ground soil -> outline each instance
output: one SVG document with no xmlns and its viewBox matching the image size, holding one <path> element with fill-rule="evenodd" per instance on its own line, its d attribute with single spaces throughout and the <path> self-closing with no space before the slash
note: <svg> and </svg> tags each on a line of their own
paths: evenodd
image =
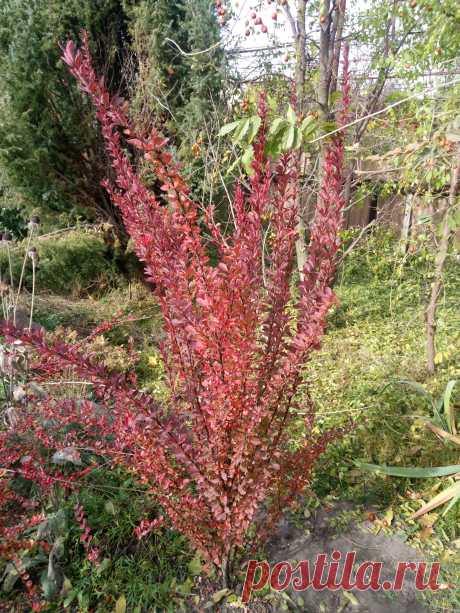
<svg viewBox="0 0 460 613">
<path fill-rule="evenodd" d="M 273 563 L 284 560 L 309 560 L 311 566 L 319 553 L 328 553 L 328 559 L 333 551 L 340 551 L 344 560 L 346 552 L 356 551 L 356 562 L 372 561 L 383 562 L 381 582 L 386 580 L 393 581 L 398 561 L 426 562 L 421 553 L 404 542 L 404 535 L 371 532 L 373 525 L 369 520 L 353 521 L 344 529 L 334 528 L 332 520 L 345 510 L 343 504 L 336 507 L 320 509 L 305 521 L 305 527 L 294 526 L 287 520 L 283 520 L 270 542 L 268 548 L 269 560 Z M 401 592 L 369 591 L 360 592 L 353 589 L 353 603 L 345 596 L 343 589 L 333 592 L 329 590 L 321 591 L 306 590 L 301 594 L 304 604 L 296 609 L 305 613 L 338 613 L 342 611 L 357 613 L 423 613 L 429 610 L 421 601 L 415 590 L 413 573 L 408 572 Z M 290 596 L 295 602 L 296 594 L 291 591 Z M 341 577 L 341 566 L 337 576 Z"/>
</svg>

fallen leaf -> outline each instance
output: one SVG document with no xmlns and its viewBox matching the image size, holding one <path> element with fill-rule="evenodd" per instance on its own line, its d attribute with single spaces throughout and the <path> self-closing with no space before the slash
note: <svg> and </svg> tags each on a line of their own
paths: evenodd
<svg viewBox="0 0 460 613">
<path fill-rule="evenodd" d="M 127 603 L 126 599 L 124 595 L 123 595 L 118 598 L 118 599 L 115 606 L 115 613 L 126 613 Z"/>
</svg>

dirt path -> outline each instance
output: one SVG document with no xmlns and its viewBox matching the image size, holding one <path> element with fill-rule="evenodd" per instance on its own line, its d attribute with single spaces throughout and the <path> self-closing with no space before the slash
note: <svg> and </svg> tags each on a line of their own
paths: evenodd
<svg viewBox="0 0 460 613">
<path fill-rule="evenodd" d="M 295 527 L 287 521 L 283 522 L 269 544 L 268 552 L 271 563 L 287 560 L 309 560 L 311 568 L 319 553 L 327 553 L 329 562 L 332 551 L 339 551 L 342 555 L 337 577 L 341 577 L 346 552 L 355 551 L 357 564 L 367 561 L 383 562 L 381 582 L 394 580 L 396 568 L 399 561 L 410 562 L 427 562 L 418 551 L 406 544 L 401 536 L 383 533 L 375 534 L 369 531 L 373 524 L 367 521 L 359 522 L 353 521 L 344 529 L 338 529 L 331 526 L 331 519 L 336 518 L 345 507 L 341 506 L 329 512 L 318 510 L 313 518 L 305 520 L 305 528 Z M 315 591 L 310 588 L 300 593 L 288 592 L 292 599 L 304 613 L 338 613 L 342 611 L 357 613 L 424 613 L 430 610 L 417 598 L 414 582 L 414 574 L 409 570 L 401 592 L 383 591 L 362 591 L 352 590 L 351 596 L 347 596 L 343 590 L 333 591 Z"/>
</svg>

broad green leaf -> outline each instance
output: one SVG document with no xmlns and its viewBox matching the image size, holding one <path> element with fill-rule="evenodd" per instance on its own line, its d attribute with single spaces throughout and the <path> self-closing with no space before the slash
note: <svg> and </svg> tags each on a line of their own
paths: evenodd
<svg viewBox="0 0 460 613">
<path fill-rule="evenodd" d="M 182 583 L 177 585 L 176 590 L 182 595 L 190 595 L 193 587 L 193 580 L 189 577 Z"/>
<path fill-rule="evenodd" d="M 5 570 L 3 574 L 3 579 L 2 588 L 5 593 L 11 592 L 16 582 L 19 578 L 19 574 L 14 564 L 11 563 L 7 565 Z"/>
<path fill-rule="evenodd" d="M 334 131 L 338 128 L 337 122 L 333 120 L 329 119 L 328 120 L 324 120 L 320 122 L 320 126 L 321 130 L 322 133 L 327 134 Z"/>
<path fill-rule="evenodd" d="M 356 465 L 360 468 L 373 472 L 380 473 L 390 476 L 413 478 L 426 478 L 448 476 L 453 475 L 460 472 L 460 465 L 455 465 L 427 468 L 409 468 L 393 466 L 377 465 L 355 461 Z"/>
<path fill-rule="evenodd" d="M 218 134 L 220 136 L 224 136 L 232 132 L 240 125 L 241 121 L 242 120 L 240 120 L 227 124 L 225 124 L 220 130 Z"/>
<path fill-rule="evenodd" d="M 274 97 L 269 95 L 267 98 L 267 103 L 269 108 L 274 112 L 276 111 L 278 105 L 277 101 Z"/>
<path fill-rule="evenodd" d="M 430 403 L 432 403 L 432 398 L 431 396 L 422 385 L 414 381 L 410 380 L 398 380 L 397 383 L 403 385 L 410 387 L 414 390 L 428 399 L 429 399 Z"/>
<path fill-rule="evenodd" d="M 257 134 L 260 128 L 261 124 L 261 119 L 259 116 L 255 116 L 250 119 L 250 130 L 247 137 L 247 141 L 249 144 L 253 141 Z"/>
<path fill-rule="evenodd" d="M 281 118 L 277 117 L 273 122 L 269 130 L 268 135 L 269 136 L 274 136 L 278 134 L 288 127 L 288 123 L 285 118 Z"/>
<path fill-rule="evenodd" d="M 64 579 L 61 590 L 61 596 L 63 595 L 67 595 L 69 594 L 71 589 L 72 589 L 72 584 L 69 578 L 65 577 L 64 578 Z"/>
<path fill-rule="evenodd" d="M 251 125 L 251 118 L 246 118 L 240 122 L 240 126 L 236 129 L 231 141 L 236 144 L 241 143 L 245 137 L 248 133 Z"/>
<path fill-rule="evenodd" d="M 315 118 L 310 115 L 310 116 L 305 117 L 305 118 L 302 123 L 300 128 L 303 136 L 303 138 L 307 138 L 313 134 L 316 129 L 317 123 L 315 119 Z"/>
<path fill-rule="evenodd" d="M 78 593 L 75 589 L 71 591 L 65 599 L 64 598 L 63 605 L 64 607 L 68 607 L 75 599 L 76 598 Z"/>
<path fill-rule="evenodd" d="M 254 158 L 254 151 L 252 146 L 249 146 L 243 153 L 242 157 L 241 158 L 241 162 L 245 170 L 248 175 L 252 175 L 254 171 L 251 165 L 252 162 Z"/>
<path fill-rule="evenodd" d="M 97 566 L 96 571 L 96 575 L 100 575 L 104 572 L 109 568 L 111 563 L 111 559 L 106 557 L 102 560 L 102 562 Z"/>
<path fill-rule="evenodd" d="M 267 155 L 268 156 L 274 159 L 278 158 L 283 150 L 283 144 L 286 134 L 290 127 L 290 125 L 286 119 L 280 118 L 276 118 L 269 131 L 265 150 Z"/>
<path fill-rule="evenodd" d="M 89 595 L 80 590 L 77 594 L 78 604 L 79 602 L 80 609 L 87 609 L 89 605 Z M 118 613 L 117 611 L 114 613 Z"/>
<path fill-rule="evenodd" d="M 284 137 L 283 142 L 283 148 L 284 150 L 288 150 L 292 148 L 294 144 L 296 135 L 296 126 L 294 125 L 290 125 Z"/>
<path fill-rule="evenodd" d="M 276 160 L 282 152 L 282 135 L 278 135 L 268 139 L 266 145 L 265 150 L 266 156 Z"/>
<path fill-rule="evenodd" d="M 211 598 L 214 604 L 215 603 L 216 604 L 222 600 L 231 593 L 230 589 L 225 588 L 214 593 Z"/>
<path fill-rule="evenodd" d="M 299 128 L 295 127 L 295 131 L 293 147 L 294 149 L 298 149 L 301 146 L 302 142 L 302 136 L 301 132 Z"/>
<path fill-rule="evenodd" d="M 3 573 L 3 578 L 0 574 L 0 581 L 3 581 L 3 591 L 7 592 L 12 590 L 19 576 L 16 567 L 13 563 L 8 563 Z M 29 572 L 34 568 L 39 567 L 48 562 L 48 556 L 42 553 L 39 553 L 31 558 L 27 555 L 21 558 L 22 567 Z"/>
<path fill-rule="evenodd" d="M 297 116 L 292 106 L 290 105 L 288 109 L 287 115 L 287 119 L 290 124 L 295 125 L 296 125 L 297 121 Z"/>
</svg>

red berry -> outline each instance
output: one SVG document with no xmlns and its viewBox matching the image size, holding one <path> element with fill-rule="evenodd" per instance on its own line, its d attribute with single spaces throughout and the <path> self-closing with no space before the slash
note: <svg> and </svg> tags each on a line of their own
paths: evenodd
<svg viewBox="0 0 460 613">
<path fill-rule="evenodd" d="M 252 34 L 251 33 L 249 29 L 248 28 L 245 32 L 245 36 L 248 37 Z"/>
<path fill-rule="evenodd" d="M 277 14 L 278 13 L 274 12 L 272 14 L 272 20 L 276 21 L 277 19 Z"/>
<path fill-rule="evenodd" d="M 255 25 L 261 25 L 262 23 L 262 21 L 260 17 L 257 17 L 255 20 Z"/>
<path fill-rule="evenodd" d="M 262 25 L 261 30 L 264 34 L 268 32 L 268 28 L 264 25 Z"/>
<path fill-rule="evenodd" d="M 252 11 L 250 15 L 253 20 L 256 19 L 257 15 L 256 12 Z"/>
</svg>

